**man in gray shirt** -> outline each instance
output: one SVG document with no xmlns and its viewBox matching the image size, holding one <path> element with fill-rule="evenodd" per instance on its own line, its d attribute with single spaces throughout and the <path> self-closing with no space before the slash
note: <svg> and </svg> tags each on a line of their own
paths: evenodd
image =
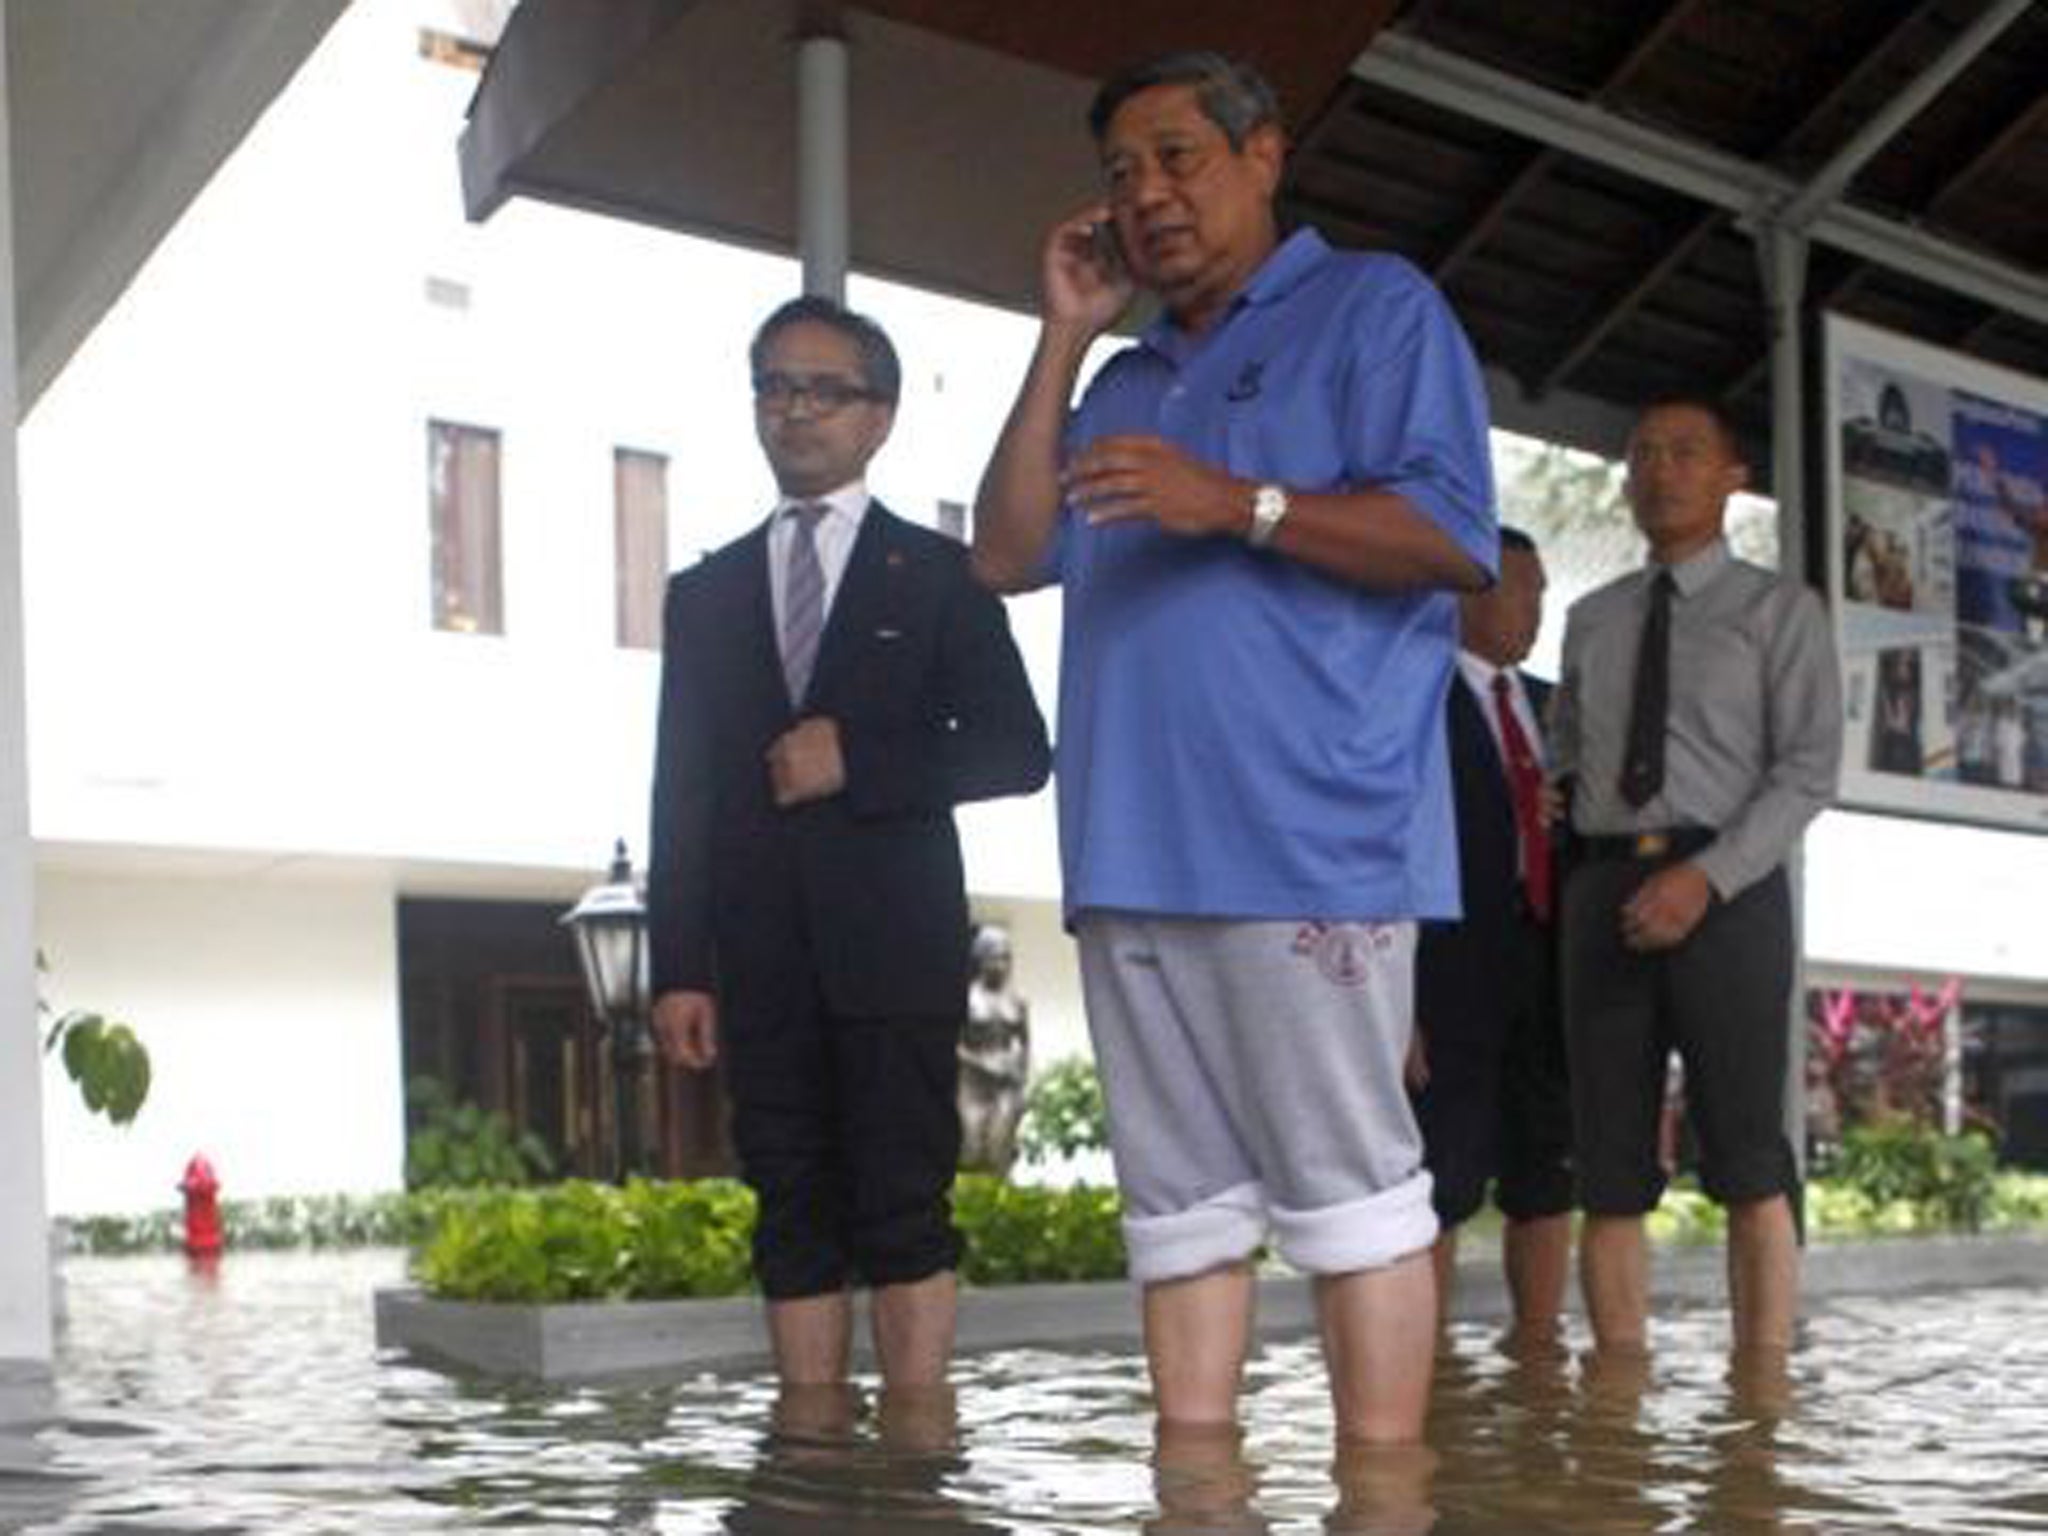
<svg viewBox="0 0 2048 1536">
<path fill-rule="evenodd" d="M 1644 1349 L 1649 1275 L 1642 1218 L 1659 1202 L 1666 1180 L 1657 1155 L 1657 1122 L 1670 1050 L 1682 1057 L 1705 1189 L 1729 1212 L 1729 1275 L 1737 1353 L 1789 1348 L 1797 1294 L 1796 1163 L 1783 1127 L 1788 1011 L 1794 968 L 1790 895 L 1783 863 L 1799 835 L 1835 792 L 1842 732 L 1839 676 L 1824 610 L 1812 590 L 1732 557 L 1722 533 L 1727 501 L 1745 483 L 1746 469 L 1727 423 L 1710 404 L 1680 399 L 1644 411 L 1629 440 L 1626 497 L 1650 548 L 1650 564 L 1588 595 L 1570 609 L 1552 729 L 1553 769 L 1567 791 L 1576 851 L 1563 899 L 1563 982 L 1580 1194 L 1585 1216 L 1580 1259 L 1589 1317 L 1603 1352 Z"/>
</svg>

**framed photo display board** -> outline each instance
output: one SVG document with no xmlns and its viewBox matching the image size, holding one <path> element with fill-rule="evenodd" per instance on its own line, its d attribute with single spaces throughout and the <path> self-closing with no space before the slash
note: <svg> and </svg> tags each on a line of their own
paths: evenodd
<svg viewBox="0 0 2048 1536">
<path fill-rule="evenodd" d="M 2048 383 L 1837 316 L 1823 320 L 1825 487 L 1829 594 L 1842 661 L 1847 724 L 1841 798 L 1844 805 L 2048 833 Z"/>
</svg>

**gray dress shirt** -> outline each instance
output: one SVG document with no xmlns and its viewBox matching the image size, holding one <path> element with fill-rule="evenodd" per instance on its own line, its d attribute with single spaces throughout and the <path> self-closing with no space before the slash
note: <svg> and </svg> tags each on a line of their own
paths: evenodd
<svg viewBox="0 0 2048 1536">
<path fill-rule="evenodd" d="M 1718 830 L 1714 842 L 1694 859 L 1725 900 L 1777 868 L 1811 819 L 1834 798 L 1839 770 L 1843 725 L 1839 672 L 1824 608 L 1812 590 L 1732 556 L 1723 539 L 1673 567 L 1669 706 L 1663 787 L 1638 810 L 1619 793 L 1636 659 L 1655 566 L 1626 575 L 1582 598 L 1568 611 L 1561 680 L 1551 703 L 1552 772 L 1572 781 L 1572 824 L 1578 831 L 1596 836 L 1694 825 Z"/>
</svg>

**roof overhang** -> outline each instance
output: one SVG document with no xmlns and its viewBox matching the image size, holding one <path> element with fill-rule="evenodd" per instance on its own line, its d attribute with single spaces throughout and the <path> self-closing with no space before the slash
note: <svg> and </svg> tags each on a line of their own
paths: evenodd
<svg viewBox="0 0 2048 1536">
<path fill-rule="evenodd" d="M 2048 300 L 2038 238 L 2048 110 L 2039 88 L 2048 11 L 2022 0 L 1988 0 L 1960 22 L 1945 0 L 1891 0 L 1823 16 L 1757 0 L 1667 0 L 1651 7 L 1474 5 L 1445 0 L 1277 0 L 1257 8 L 1226 0 L 1010 3 L 1006 0 L 522 0 L 481 84 L 461 151 L 472 217 L 522 194 L 786 253 L 797 244 L 798 38 L 836 31 L 850 42 L 851 263 L 857 270 L 1027 311 L 1035 306 L 1042 231 L 1089 194 L 1097 179 L 1081 118 L 1095 83 L 1117 66 L 1167 47 L 1212 47 L 1250 59 L 1279 86 L 1297 142 L 1281 197 L 1283 219 L 1319 224 L 1334 240 L 1408 255 L 1445 289 L 1486 364 L 1497 422 L 1608 452 L 1640 399 L 1677 391 L 1717 397 L 1760 448 L 1770 432 L 1773 318 L 1756 233 L 1792 229 L 1808 237 L 1804 300 L 2026 372 L 2048 370 Z"/>
<path fill-rule="evenodd" d="M 24 415 L 127 286 L 153 250 L 325 35 L 347 0 L 181 0 L 168 4 L 136 4 L 134 0 L 6 0 L 7 133 L 13 204 L 13 253 L 20 411 Z"/>
<path fill-rule="evenodd" d="M 1039 244 L 1049 224 L 1089 195 L 1099 180 L 1084 121 L 1098 79 L 1167 37 L 1248 57 L 1269 75 L 1296 120 L 1305 120 L 1345 82 L 1347 66 L 1394 7 L 1394 0 L 1307 0 L 1256 8 L 1225 0 L 1005 3 L 1001 0 L 883 0 L 845 7 L 763 0 L 523 0 L 492 57 L 460 148 L 469 215 L 481 220 L 511 195 L 533 196 L 780 252 L 795 248 L 798 199 L 796 40 L 823 32 L 848 40 L 851 96 L 851 261 L 861 271 L 1020 309 L 1035 302 Z"/>
</svg>

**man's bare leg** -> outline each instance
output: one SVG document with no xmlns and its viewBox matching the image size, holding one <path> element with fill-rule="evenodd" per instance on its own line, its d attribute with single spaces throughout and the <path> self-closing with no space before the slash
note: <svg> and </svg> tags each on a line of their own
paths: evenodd
<svg viewBox="0 0 2048 1536">
<path fill-rule="evenodd" d="M 1154 1488 L 1161 1515 L 1160 1528 L 1226 1531 L 1264 1530 L 1264 1522 L 1252 1510 L 1257 1491 L 1257 1474 L 1243 1456 L 1243 1431 L 1235 1423 L 1184 1423 L 1161 1417 L 1156 1427 L 1153 1461 Z"/>
<path fill-rule="evenodd" d="M 1604 1352 L 1641 1353 L 1647 1348 L 1649 1264 L 1643 1217 L 1588 1216 L 1582 1229 L 1580 1260 L 1582 1287 L 1597 1348 Z"/>
<path fill-rule="evenodd" d="M 949 1269 L 915 1282 L 876 1288 L 871 1298 L 872 1330 L 878 1360 L 886 1388 L 931 1388 L 945 1384 L 954 1340 L 957 1305 L 957 1280 Z"/>
<path fill-rule="evenodd" d="M 923 1386 L 885 1386 L 878 1399 L 877 1426 L 881 1443 L 892 1450 L 923 1455 L 936 1454 L 953 1448 L 957 1441 L 957 1400 L 951 1385 Z"/>
<path fill-rule="evenodd" d="M 849 1440 L 854 1432 L 854 1410 L 859 1404 L 853 1388 L 844 1382 L 800 1382 L 784 1385 L 778 1392 L 768 1419 L 777 1434 L 809 1442 Z"/>
<path fill-rule="evenodd" d="M 1440 1231 L 1431 1251 L 1432 1268 L 1437 1297 L 1438 1325 L 1442 1326 L 1448 1321 L 1455 1282 L 1458 1246 L 1458 1231 L 1456 1227 L 1445 1226 Z"/>
<path fill-rule="evenodd" d="M 1315 1295 L 1339 1438 L 1386 1444 L 1420 1440 L 1427 1409 L 1436 1348 L 1437 1291 L 1431 1253 L 1419 1250 L 1386 1266 L 1315 1278 Z"/>
<path fill-rule="evenodd" d="M 1796 1234 L 1788 1197 L 1779 1195 L 1728 1208 L 1728 1274 L 1733 1317 L 1733 1344 L 1737 1353 L 1790 1350 L 1797 1305 L 1799 1262 Z"/>
<path fill-rule="evenodd" d="M 842 1383 L 848 1376 L 851 1330 L 851 1306 L 848 1294 L 844 1291 L 767 1303 L 768 1328 L 779 1378 L 785 1386 L 815 1386 Z"/>
<path fill-rule="evenodd" d="M 1503 1265 L 1513 1308 L 1513 1323 L 1503 1342 L 1511 1348 L 1550 1346 L 1558 1341 L 1570 1271 L 1571 1217 L 1561 1213 L 1534 1218 L 1505 1220 L 1503 1235 Z"/>
<path fill-rule="evenodd" d="M 1238 1262 L 1183 1279 L 1146 1284 L 1143 1293 L 1144 1337 L 1159 1418 L 1180 1425 L 1235 1423 L 1237 1398 L 1251 1333 L 1253 1305 L 1253 1275 L 1249 1262 Z"/>
</svg>

